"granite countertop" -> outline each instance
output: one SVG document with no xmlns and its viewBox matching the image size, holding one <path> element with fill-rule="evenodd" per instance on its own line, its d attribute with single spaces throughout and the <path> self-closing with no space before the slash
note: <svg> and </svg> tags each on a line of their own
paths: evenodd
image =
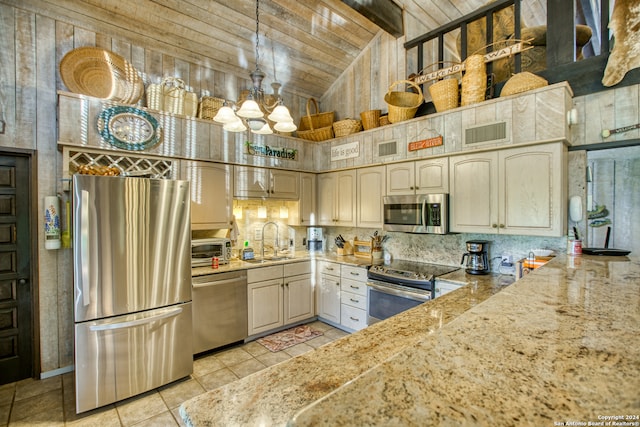
<svg viewBox="0 0 640 427">
<path fill-rule="evenodd" d="M 382 425 L 607 425 L 606 421 L 630 422 L 632 426 L 640 424 L 640 342 L 640 258 L 586 256 L 580 257 L 561 256 L 531 273 L 483 303 L 474 307 L 433 334 L 424 334 L 423 339 L 300 411 L 290 422 L 289 426 Z"/>
<path fill-rule="evenodd" d="M 309 260 L 320 260 L 336 262 L 347 265 L 362 266 L 369 266 L 375 264 L 371 259 L 352 256 L 338 256 L 333 253 L 315 252 L 301 251 L 297 251 L 291 256 L 287 256 L 276 260 L 266 259 L 260 262 L 252 262 L 240 260 L 236 258 L 232 259 L 228 264 L 221 264 L 216 270 L 209 266 L 192 267 L 192 277 L 221 273 L 231 271 L 264 267 L 268 266 L 284 264 Z"/>
<path fill-rule="evenodd" d="M 307 353 L 268 368 L 185 402 L 179 410 L 186 424 L 192 426 L 233 425 L 285 425 L 298 411 L 339 388 L 355 378 L 380 364 L 409 346 L 413 346 L 471 308 L 504 289 L 500 275 L 470 276 L 459 270 L 457 280 L 467 280 L 468 285 L 384 321 L 378 323 Z M 340 256 L 338 262 L 347 262 L 349 257 Z M 338 261 L 325 256 L 321 259 Z"/>
<path fill-rule="evenodd" d="M 623 416 L 618 421 L 637 422 L 640 414 L 640 345 L 637 334 L 640 327 L 640 257 L 566 256 L 562 255 L 509 286 L 500 286 L 496 276 L 468 276 L 469 285 L 327 345 L 187 401 L 179 409 L 187 425 L 373 425 L 565 425 L 569 422 L 585 423 L 612 420 L 603 417 Z"/>
</svg>

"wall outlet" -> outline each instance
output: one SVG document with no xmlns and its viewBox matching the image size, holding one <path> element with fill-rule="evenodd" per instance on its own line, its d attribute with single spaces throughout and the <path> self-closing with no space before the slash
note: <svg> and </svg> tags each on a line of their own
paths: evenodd
<svg viewBox="0 0 640 427">
<path fill-rule="evenodd" d="M 513 264 L 513 260 L 512 255 L 507 254 L 503 254 L 501 258 L 501 264 L 504 266 L 510 266 Z"/>
<path fill-rule="evenodd" d="M 258 241 L 262 240 L 262 229 L 257 228 L 255 229 L 254 230 L 254 240 Z"/>
</svg>

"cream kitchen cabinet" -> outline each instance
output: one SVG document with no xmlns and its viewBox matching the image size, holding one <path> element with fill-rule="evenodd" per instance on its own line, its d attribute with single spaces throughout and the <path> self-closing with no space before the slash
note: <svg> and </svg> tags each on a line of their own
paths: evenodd
<svg viewBox="0 0 640 427">
<path fill-rule="evenodd" d="M 317 314 L 319 318 L 335 326 L 340 325 L 341 315 L 340 284 L 340 265 L 336 263 L 325 261 L 317 261 L 317 286 L 316 290 Z"/>
<path fill-rule="evenodd" d="M 357 170 L 357 201 L 356 205 L 357 219 L 356 224 L 358 227 L 383 228 L 383 197 L 385 194 L 385 166 L 372 167 L 362 168 Z"/>
<path fill-rule="evenodd" d="M 317 176 L 318 200 L 318 224 L 332 226 L 356 226 L 356 170 L 347 170 L 345 171 L 324 173 Z"/>
<path fill-rule="evenodd" d="M 299 210 L 299 225 L 304 226 L 311 226 L 317 224 L 316 199 L 316 175 L 312 173 L 300 173 L 300 187 Z"/>
<path fill-rule="evenodd" d="M 315 316 L 313 284 L 311 276 L 312 270 L 311 265 L 311 261 L 304 261 L 284 265 L 284 325 L 295 323 Z"/>
<path fill-rule="evenodd" d="M 341 325 L 346 329 L 350 331 L 356 331 L 367 327 L 367 288 L 366 284 L 367 278 L 367 273 L 366 268 L 347 265 L 341 265 L 340 288 L 340 297 Z"/>
<path fill-rule="evenodd" d="M 509 149 L 454 156 L 450 157 L 450 230 L 454 232 L 548 236 L 564 236 L 566 225 L 566 148 L 563 143 L 557 142 Z"/>
<path fill-rule="evenodd" d="M 193 230 L 212 229 L 225 229 L 231 227 L 233 203 L 233 187 L 232 166 L 210 162 L 188 161 L 181 161 L 181 179 L 190 181 L 191 218 Z"/>
<path fill-rule="evenodd" d="M 271 198 L 289 200 L 297 200 L 299 196 L 299 181 L 300 177 L 298 172 L 245 166 L 235 166 L 234 181 L 234 196 L 238 198 Z"/>
<path fill-rule="evenodd" d="M 276 265 L 247 270 L 248 302 L 248 335 L 250 336 L 277 328 L 284 324 L 284 296 L 283 265 Z"/>
<path fill-rule="evenodd" d="M 386 165 L 386 195 L 405 195 L 438 193 L 449 193 L 449 161 L 447 157 L 438 158 L 392 164 Z"/>
<path fill-rule="evenodd" d="M 304 320 L 314 316 L 314 297 L 311 276 L 311 261 L 304 261 L 295 263 L 256 268 L 247 270 L 248 294 L 248 335 L 251 336 Z"/>
</svg>

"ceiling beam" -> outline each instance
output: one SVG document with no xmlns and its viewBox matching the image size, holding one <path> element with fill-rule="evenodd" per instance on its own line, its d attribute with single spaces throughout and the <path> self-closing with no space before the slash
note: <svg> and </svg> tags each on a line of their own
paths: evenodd
<svg viewBox="0 0 640 427">
<path fill-rule="evenodd" d="M 358 12 L 377 25 L 382 29 L 396 38 L 403 37 L 404 31 L 402 9 L 395 3 L 391 0 L 341 0 L 346 4 Z"/>
</svg>

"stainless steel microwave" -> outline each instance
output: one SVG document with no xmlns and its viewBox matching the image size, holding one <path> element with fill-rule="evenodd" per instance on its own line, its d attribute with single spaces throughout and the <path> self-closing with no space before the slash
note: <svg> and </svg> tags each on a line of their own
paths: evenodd
<svg viewBox="0 0 640 427">
<path fill-rule="evenodd" d="M 191 243 L 192 252 L 191 257 L 191 261 L 192 267 L 199 266 L 211 266 L 213 257 L 217 257 L 219 264 L 225 264 L 229 262 L 232 256 L 232 248 L 230 239 L 226 238 L 207 238 L 203 239 L 193 239 Z"/>
<path fill-rule="evenodd" d="M 442 193 L 440 194 L 408 195 L 396 196 L 386 196 L 383 198 L 384 206 L 384 222 L 383 229 L 387 231 L 394 231 L 414 233 L 437 234 L 446 234 L 448 231 L 448 194 Z"/>
</svg>

